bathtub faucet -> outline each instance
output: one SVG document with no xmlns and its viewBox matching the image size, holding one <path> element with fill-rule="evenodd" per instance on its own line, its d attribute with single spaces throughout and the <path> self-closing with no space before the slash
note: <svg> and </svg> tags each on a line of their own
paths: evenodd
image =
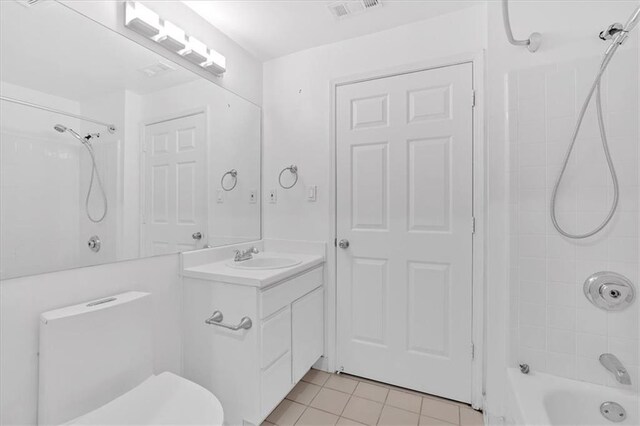
<svg viewBox="0 0 640 426">
<path fill-rule="evenodd" d="M 614 355 L 610 353 L 605 353 L 600 355 L 599 359 L 601 364 L 608 370 L 613 373 L 617 381 L 622 384 L 631 385 L 631 380 L 629 374 L 618 358 Z"/>
</svg>

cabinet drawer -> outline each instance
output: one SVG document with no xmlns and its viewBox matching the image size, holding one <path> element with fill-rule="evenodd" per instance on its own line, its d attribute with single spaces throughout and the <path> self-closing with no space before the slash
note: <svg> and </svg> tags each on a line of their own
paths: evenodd
<svg viewBox="0 0 640 426">
<path fill-rule="evenodd" d="M 288 305 L 299 298 L 308 293 L 323 283 L 323 266 L 319 266 L 311 270 L 275 286 L 263 292 L 261 296 L 261 313 L 260 318 L 266 318 L 286 305 Z"/>
<path fill-rule="evenodd" d="M 263 369 L 269 366 L 275 361 L 291 349 L 291 306 L 287 306 L 267 319 L 262 321 L 261 327 L 262 335 L 262 345 L 261 368 Z"/>
<path fill-rule="evenodd" d="M 261 383 L 261 414 L 262 418 L 266 417 L 285 397 L 290 390 L 292 385 L 291 378 L 291 352 L 289 351 L 266 370 L 262 372 Z"/>
</svg>

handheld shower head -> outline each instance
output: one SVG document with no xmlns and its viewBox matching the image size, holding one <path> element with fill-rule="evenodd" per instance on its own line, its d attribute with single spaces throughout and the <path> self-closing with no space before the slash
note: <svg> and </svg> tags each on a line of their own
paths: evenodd
<svg viewBox="0 0 640 426">
<path fill-rule="evenodd" d="M 76 132 L 72 129 L 65 126 L 61 124 L 56 124 L 55 126 L 54 124 L 54 129 L 59 132 L 62 133 L 68 132 L 69 133 L 78 140 L 82 143 L 85 144 L 87 141 L 83 138 Z"/>
<path fill-rule="evenodd" d="M 629 32 L 633 30 L 636 25 L 640 22 L 640 5 L 639 5 L 629 19 L 625 25 L 623 29 L 623 31 Z"/>
</svg>

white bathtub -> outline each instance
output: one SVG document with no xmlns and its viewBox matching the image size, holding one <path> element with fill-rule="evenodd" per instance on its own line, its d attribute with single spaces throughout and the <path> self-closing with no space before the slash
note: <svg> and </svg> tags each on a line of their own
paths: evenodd
<svg viewBox="0 0 640 426">
<path fill-rule="evenodd" d="M 634 392 L 581 382 L 550 375 L 532 373 L 526 376 L 516 369 L 509 369 L 509 377 L 508 424 L 534 426 L 541 425 L 601 425 L 605 426 L 622 425 L 640 425 L 640 394 Z M 600 412 L 600 405 L 606 401 L 614 401 L 621 405 L 626 411 L 627 418 L 622 422 L 614 423 L 604 418 Z"/>
</svg>

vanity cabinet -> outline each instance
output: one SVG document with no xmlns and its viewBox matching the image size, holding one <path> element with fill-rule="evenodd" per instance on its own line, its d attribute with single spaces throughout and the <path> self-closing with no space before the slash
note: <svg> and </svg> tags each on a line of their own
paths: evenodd
<svg viewBox="0 0 640 426">
<path fill-rule="evenodd" d="M 183 316 L 184 320 L 183 363 L 184 376 L 212 391 L 222 403 L 225 413 L 225 424 L 260 424 L 322 355 L 324 350 L 324 295 L 322 266 L 318 266 L 264 288 L 254 286 L 213 281 L 197 278 L 184 277 Z M 216 311 L 222 312 L 222 324 L 238 325 L 243 317 L 249 317 L 253 323 L 250 329 L 231 330 L 218 325 L 204 323 Z"/>
</svg>

